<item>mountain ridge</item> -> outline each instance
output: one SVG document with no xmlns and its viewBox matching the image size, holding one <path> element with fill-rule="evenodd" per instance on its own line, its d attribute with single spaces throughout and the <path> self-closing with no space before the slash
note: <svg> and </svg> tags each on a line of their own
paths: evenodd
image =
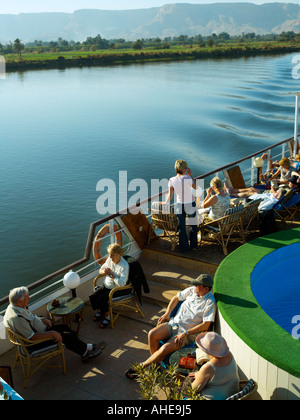
<svg viewBox="0 0 300 420">
<path fill-rule="evenodd" d="M 34 13 L 24 13 L 16 15 L 0 14 L 0 43 L 6 43 L 20 37 L 23 43 L 37 40 L 46 41 L 55 40 L 60 37 L 67 40 L 82 41 L 88 37 L 100 34 L 103 38 L 110 39 L 122 38 L 128 40 L 135 40 L 139 38 L 149 38 L 158 37 L 162 38 L 183 35 L 191 36 L 200 34 L 206 36 L 215 33 L 227 32 L 231 35 L 253 32 L 258 34 L 279 33 L 286 31 L 300 32 L 300 5 L 292 3 L 267 3 L 260 5 L 240 2 L 242 3 L 235 3 L 191 4 L 187 3 L 167 4 L 161 7 L 157 7 L 129 10 L 117 10 L 81 9 L 71 13 L 52 12 Z"/>
</svg>

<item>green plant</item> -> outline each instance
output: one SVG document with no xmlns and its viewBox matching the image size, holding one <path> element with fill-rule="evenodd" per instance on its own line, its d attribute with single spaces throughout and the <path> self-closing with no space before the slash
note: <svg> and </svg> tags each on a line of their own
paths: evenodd
<svg viewBox="0 0 300 420">
<path fill-rule="evenodd" d="M 138 363 L 132 366 L 137 374 L 137 381 L 140 385 L 140 390 L 138 391 L 144 400 L 153 400 L 159 393 L 163 392 L 166 400 L 182 400 L 187 397 L 190 400 L 200 400 L 202 399 L 199 393 L 189 385 L 183 388 L 181 380 L 178 378 L 177 365 L 170 365 L 168 368 L 161 371 L 159 366 L 153 364 L 146 368 Z"/>
</svg>

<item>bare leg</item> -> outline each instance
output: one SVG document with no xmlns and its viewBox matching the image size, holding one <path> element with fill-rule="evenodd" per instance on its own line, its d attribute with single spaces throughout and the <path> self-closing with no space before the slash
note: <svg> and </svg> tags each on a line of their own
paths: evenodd
<svg viewBox="0 0 300 420">
<path fill-rule="evenodd" d="M 142 364 L 146 367 L 153 363 L 158 363 L 165 359 L 166 356 L 171 353 L 177 350 L 179 350 L 179 348 L 178 344 L 175 344 L 174 339 L 175 338 L 171 338 L 169 341 L 162 346 L 155 352 L 145 361 Z"/>
<path fill-rule="evenodd" d="M 254 194 L 258 192 L 260 190 L 255 189 L 254 187 L 250 187 L 245 189 L 236 189 L 228 188 L 225 184 L 224 187 L 229 195 L 231 196 L 240 198 L 249 197 Z"/>
<path fill-rule="evenodd" d="M 164 340 L 162 341 L 169 339 L 170 335 L 169 331 L 168 324 L 160 324 L 151 330 L 148 335 L 148 341 L 150 353 L 151 355 L 155 353 L 160 347 L 159 341 Z"/>
</svg>

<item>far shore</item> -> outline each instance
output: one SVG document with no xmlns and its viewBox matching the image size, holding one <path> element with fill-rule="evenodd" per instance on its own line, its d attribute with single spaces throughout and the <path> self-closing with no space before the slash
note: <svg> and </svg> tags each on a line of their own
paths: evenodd
<svg viewBox="0 0 300 420">
<path fill-rule="evenodd" d="M 134 63 L 138 63 L 185 60 L 211 58 L 234 58 L 247 57 L 261 55 L 272 55 L 299 52 L 300 46 L 296 45 L 271 45 L 263 44 L 259 46 L 252 46 L 248 45 L 242 46 L 215 46 L 211 48 L 189 48 L 176 51 L 172 50 L 148 50 L 124 52 L 116 51 L 101 51 L 87 54 L 83 54 L 78 51 L 66 54 L 60 53 L 51 57 L 42 54 L 36 55 L 32 54 L 29 59 L 26 55 L 20 58 L 14 58 L 6 57 L 6 71 L 10 72 L 31 70 L 52 69 L 60 69 L 76 67 L 107 66 Z"/>
</svg>

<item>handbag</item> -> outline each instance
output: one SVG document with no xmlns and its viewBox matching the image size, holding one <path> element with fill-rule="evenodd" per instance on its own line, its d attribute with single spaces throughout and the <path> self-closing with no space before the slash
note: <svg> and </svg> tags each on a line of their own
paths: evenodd
<svg viewBox="0 0 300 420">
<path fill-rule="evenodd" d="M 193 370 L 195 368 L 196 360 L 194 357 L 180 357 L 179 362 L 179 368 L 188 369 Z"/>
</svg>

